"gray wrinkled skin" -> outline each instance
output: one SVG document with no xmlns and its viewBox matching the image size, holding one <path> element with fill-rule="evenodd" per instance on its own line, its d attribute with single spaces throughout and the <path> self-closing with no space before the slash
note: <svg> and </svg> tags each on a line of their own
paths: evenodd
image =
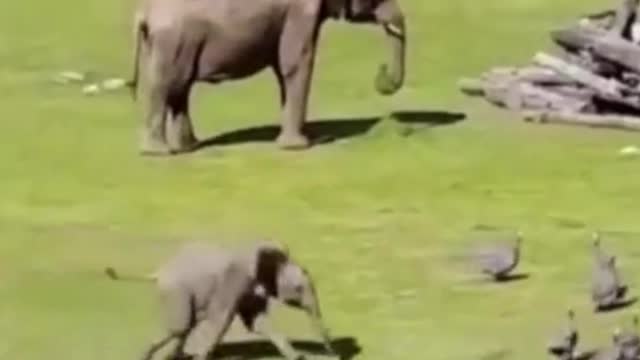
<svg viewBox="0 0 640 360">
<path fill-rule="evenodd" d="M 522 234 L 518 233 L 514 239 L 510 239 L 505 242 L 485 247 L 478 251 L 474 254 L 475 260 L 481 271 L 490 276 L 496 281 L 505 280 L 517 266 L 520 260 L 521 250 Z"/>
<path fill-rule="evenodd" d="M 192 151 L 200 145 L 195 135 L 190 115 L 189 98 L 193 85 L 197 82 L 219 83 L 248 77 L 268 68 L 272 70 L 279 85 L 282 110 L 281 132 L 277 140 L 280 147 L 287 149 L 301 149 L 309 146 L 309 141 L 303 132 L 315 58 L 321 27 L 327 19 L 342 19 L 354 23 L 378 23 L 385 31 L 390 45 L 390 60 L 381 66 L 375 84 L 379 94 L 390 95 L 400 89 L 404 81 L 406 40 L 404 16 L 395 0 L 142 0 L 135 16 L 134 32 L 136 44 L 134 76 L 130 83 L 135 93 L 140 70 L 144 70 L 147 82 L 147 115 L 142 131 L 140 149 L 143 154 L 160 155 Z"/>
<path fill-rule="evenodd" d="M 564 329 L 555 337 L 551 341 L 548 347 L 548 352 L 561 360 L 572 360 L 576 358 L 576 350 L 579 339 L 579 335 L 575 323 L 575 313 L 570 309 L 567 313 L 567 323 Z"/>
<path fill-rule="evenodd" d="M 166 336 L 152 343 L 141 359 L 151 360 L 156 352 L 174 341 L 171 358 L 179 358 L 185 355 L 185 342 L 196 327 L 202 327 L 208 332 L 203 341 L 197 343 L 192 354 L 196 360 L 205 360 L 214 350 L 228 329 L 236 314 L 248 330 L 266 336 L 289 360 L 301 358 L 282 335 L 275 333 L 270 327 L 266 317 L 270 298 L 276 299 L 286 304 L 303 310 L 309 314 L 316 329 L 322 337 L 327 349 L 331 351 L 329 336 L 322 322 L 318 300 L 310 275 L 290 259 L 287 252 L 275 244 L 260 243 L 241 249 L 230 249 L 199 244 L 190 244 L 185 246 L 152 276 L 147 278 L 156 283 L 164 309 L 166 325 Z M 110 268 L 106 272 L 112 279 L 143 280 L 143 277 L 123 277 Z"/>
</svg>

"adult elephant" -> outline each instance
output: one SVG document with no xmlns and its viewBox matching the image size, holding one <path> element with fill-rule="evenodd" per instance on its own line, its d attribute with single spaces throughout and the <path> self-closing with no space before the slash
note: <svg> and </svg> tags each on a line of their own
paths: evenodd
<svg viewBox="0 0 640 360">
<path fill-rule="evenodd" d="M 391 61 L 380 66 L 375 82 L 376 90 L 383 95 L 390 95 L 400 89 L 404 81 L 406 41 L 404 16 L 396 0 L 143 0 L 135 16 L 136 51 L 134 76 L 130 84 L 135 94 L 141 67 L 146 70 L 149 102 L 140 145 L 141 153 L 148 155 L 164 155 L 191 151 L 198 147 L 189 112 L 189 97 L 193 84 L 198 81 L 215 83 L 248 77 L 266 68 L 272 68 L 279 83 L 282 108 L 282 121 L 277 143 L 283 149 L 305 149 L 311 144 L 303 131 L 318 40 L 321 27 L 327 19 L 342 19 L 355 23 L 372 23 L 382 25 L 387 35 L 391 48 Z"/>
</svg>

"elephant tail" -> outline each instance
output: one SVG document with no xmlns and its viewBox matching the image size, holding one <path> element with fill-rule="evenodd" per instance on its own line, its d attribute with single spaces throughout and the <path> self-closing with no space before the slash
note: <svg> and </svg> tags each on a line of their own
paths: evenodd
<svg viewBox="0 0 640 360">
<path fill-rule="evenodd" d="M 137 96 L 137 91 L 139 82 L 140 64 L 141 53 L 143 44 L 147 44 L 149 35 L 149 30 L 147 22 L 140 16 L 135 19 L 134 32 L 135 46 L 133 68 L 133 72 L 131 80 L 128 81 L 127 85 L 130 89 L 133 99 L 135 100 Z"/>
<path fill-rule="evenodd" d="M 115 281 L 119 281 L 142 282 L 156 282 L 158 278 L 156 274 L 146 275 L 122 275 L 116 271 L 114 267 L 106 267 L 105 270 L 105 274 L 111 279 Z"/>
</svg>

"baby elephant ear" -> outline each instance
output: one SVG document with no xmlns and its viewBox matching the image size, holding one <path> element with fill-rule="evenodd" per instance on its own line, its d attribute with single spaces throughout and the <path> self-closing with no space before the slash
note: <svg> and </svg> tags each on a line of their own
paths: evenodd
<svg viewBox="0 0 640 360">
<path fill-rule="evenodd" d="M 374 12 L 376 5 L 377 0 L 345 0 L 345 4 L 346 16 L 349 20 L 356 21 L 361 21 L 372 20 L 374 16 Z"/>
<path fill-rule="evenodd" d="M 265 288 L 269 294 L 276 295 L 277 291 L 277 275 L 280 270 L 289 260 L 288 253 L 284 247 L 274 243 L 263 243 L 257 247 L 255 260 L 256 262 L 255 266 L 256 272 L 255 277 Z"/>
<path fill-rule="evenodd" d="M 287 245 L 280 242 L 275 241 L 271 240 L 263 240 L 258 246 L 258 251 L 272 254 L 279 253 L 284 256 L 288 258 L 289 256 L 289 249 Z"/>
<path fill-rule="evenodd" d="M 334 19 L 340 19 L 346 16 L 347 8 L 349 5 L 349 0 L 324 0 L 323 3 L 325 14 Z"/>
</svg>

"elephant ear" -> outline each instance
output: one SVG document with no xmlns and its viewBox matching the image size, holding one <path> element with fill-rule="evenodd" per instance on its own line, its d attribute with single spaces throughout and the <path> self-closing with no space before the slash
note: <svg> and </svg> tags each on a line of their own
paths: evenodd
<svg viewBox="0 0 640 360">
<path fill-rule="evenodd" d="M 350 0 L 323 0 L 323 11 L 326 16 L 335 19 L 341 19 L 346 17 L 348 11 L 347 8 L 349 5 Z"/>
<path fill-rule="evenodd" d="M 278 291 L 277 281 L 278 273 L 283 266 L 289 262 L 288 250 L 283 246 L 273 243 L 263 243 L 258 246 L 256 250 L 256 255 L 255 259 L 256 263 L 255 270 L 256 272 L 255 277 L 260 284 L 264 287 L 268 294 L 275 297 Z"/>
<path fill-rule="evenodd" d="M 378 0 L 345 0 L 346 4 L 347 18 L 353 21 L 366 21 L 373 20 L 374 16 L 374 11 Z"/>
</svg>

